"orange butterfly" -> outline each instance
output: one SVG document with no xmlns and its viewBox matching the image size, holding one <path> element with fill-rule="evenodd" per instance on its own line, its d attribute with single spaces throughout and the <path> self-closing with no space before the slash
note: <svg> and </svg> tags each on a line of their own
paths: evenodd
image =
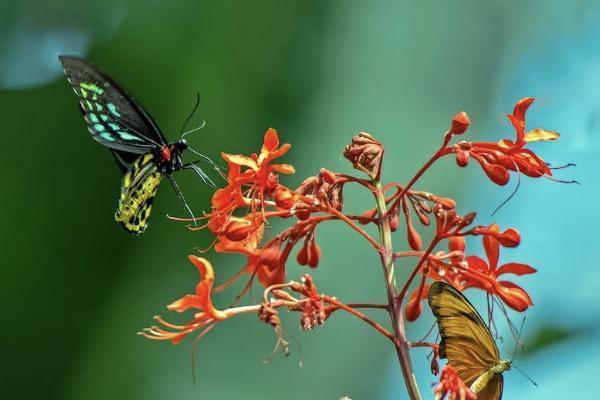
<svg viewBox="0 0 600 400">
<path fill-rule="evenodd" d="M 463 294 L 449 284 L 437 281 L 430 285 L 428 297 L 428 301 L 433 313 L 436 317 L 441 338 L 439 349 L 439 357 L 448 359 L 449 364 L 453 367 L 461 378 L 477 396 L 477 400 L 501 400 L 503 389 L 503 380 L 502 373 L 511 369 L 513 363 L 509 360 L 500 359 L 499 352 L 491 333 L 479 314 Z"/>
</svg>

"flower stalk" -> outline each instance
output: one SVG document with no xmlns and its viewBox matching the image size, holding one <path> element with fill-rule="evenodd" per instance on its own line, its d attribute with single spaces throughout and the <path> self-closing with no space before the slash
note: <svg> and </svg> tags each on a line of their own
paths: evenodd
<svg viewBox="0 0 600 400">
<path fill-rule="evenodd" d="M 395 346 L 405 384 L 411 400 L 420 400 L 421 397 L 412 365 L 409 352 L 409 346 L 406 337 L 402 312 L 401 302 L 397 300 L 397 291 L 395 275 L 394 254 L 390 221 L 387 217 L 387 209 L 385 196 L 380 180 L 374 180 L 373 184 L 376 190 L 375 194 L 381 244 L 380 256 L 383 269 L 388 299 L 390 319 L 393 326 L 393 332 L 395 339 Z"/>
</svg>

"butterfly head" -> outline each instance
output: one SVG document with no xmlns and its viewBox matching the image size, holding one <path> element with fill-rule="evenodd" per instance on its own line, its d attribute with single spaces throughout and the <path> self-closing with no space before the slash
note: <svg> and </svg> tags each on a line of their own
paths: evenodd
<svg viewBox="0 0 600 400">
<path fill-rule="evenodd" d="M 158 150 L 158 154 L 156 156 L 157 163 L 162 172 L 168 174 L 181 169 L 183 165 L 182 156 L 183 151 L 187 149 L 188 147 L 187 141 L 185 139 L 181 139 L 181 140 L 162 147 Z"/>
<path fill-rule="evenodd" d="M 498 364 L 499 368 L 501 371 L 502 372 L 510 370 L 512 367 L 512 362 L 511 360 L 501 359 Z"/>
</svg>

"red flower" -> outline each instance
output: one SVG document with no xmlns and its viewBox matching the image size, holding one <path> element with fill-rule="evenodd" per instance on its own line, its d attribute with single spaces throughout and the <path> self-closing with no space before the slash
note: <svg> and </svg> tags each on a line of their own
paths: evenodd
<svg viewBox="0 0 600 400">
<path fill-rule="evenodd" d="M 530 97 L 519 100 L 516 104 L 512 114 L 507 115 L 516 132 L 516 140 L 503 139 L 496 143 L 490 142 L 470 142 L 462 141 L 456 144 L 453 151 L 457 154 L 457 164 L 462 167 L 466 166 L 471 157 L 477 160 L 489 178 L 496 184 L 503 185 L 509 181 L 509 171 L 521 173 L 534 178 L 545 176 L 551 176 L 552 174 L 545 161 L 532 151 L 524 148 L 528 142 L 555 140 L 559 138 L 558 133 L 538 128 L 525 132 L 525 115 L 528 108 L 533 103 L 534 98 Z"/>
<path fill-rule="evenodd" d="M 215 192 L 212 199 L 213 209 L 209 216 L 209 229 L 214 233 L 219 233 L 237 208 L 250 207 L 253 212 L 259 209 L 263 212 L 268 197 L 274 194 L 280 186 L 277 173 L 290 174 L 294 173 L 293 166 L 286 164 L 271 164 L 273 160 L 282 156 L 290 149 L 291 145 L 287 144 L 279 145 L 279 140 L 276 131 L 272 128 L 267 130 L 264 136 L 264 141 L 260 154 L 253 154 L 249 157 L 222 153 L 222 156 L 228 164 L 227 186 Z M 288 193 L 279 191 L 277 198 L 278 206 L 285 204 L 291 208 L 293 202 Z"/>
<path fill-rule="evenodd" d="M 524 289 L 517 285 L 511 282 L 497 279 L 504 274 L 526 275 L 537 271 L 529 265 L 518 263 L 508 263 L 498 267 L 499 254 L 500 244 L 506 246 L 499 238 L 500 234 L 498 225 L 494 224 L 488 227 L 489 234 L 485 234 L 483 238 L 483 243 L 488 262 L 477 256 L 470 256 L 466 258 L 468 265 L 467 271 L 463 273 L 464 288 L 473 287 L 479 288 L 499 297 L 510 307 L 518 311 L 523 311 L 533 304 L 531 299 Z"/>
<path fill-rule="evenodd" d="M 447 364 L 442 371 L 439 383 L 434 388 L 434 400 L 442 400 L 447 398 L 449 400 L 476 400 L 476 396 L 466 385 L 459 376 L 451 365 Z"/>
<path fill-rule="evenodd" d="M 167 306 L 170 311 L 184 312 L 190 309 L 195 309 L 199 311 L 194 314 L 193 320 L 184 325 L 177 325 L 169 323 L 159 317 L 155 317 L 157 321 L 170 330 L 166 330 L 161 327 L 154 327 L 143 330 L 142 335 L 148 338 L 158 340 L 171 340 L 173 344 L 177 344 L 194 331 L 204 328 L 213 323 L 230 317 L 229 312 L 217 310 L 213 305 L 211 297 L 214 280 L 214 274 L 212 266 L 206 259 L 197 256 L 189 255 L 189 260 L 196 266 L 200 273 L 201 278 L 196 287 L 195 294 L 188 294 Z"/>
</svg>

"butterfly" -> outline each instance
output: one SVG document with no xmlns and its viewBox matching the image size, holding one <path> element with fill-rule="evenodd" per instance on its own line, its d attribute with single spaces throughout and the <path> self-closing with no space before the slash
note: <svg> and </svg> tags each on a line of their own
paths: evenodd
<svg viewBox="0 0 600 400">
<path fill-rule="evenodd" d="M 477 400 L 496 400 L 501 399 L 503 390 L 503 380 L 502 373 L 511 369 L 513 361 L 500 359 L 498 349 L 488 328 L 479 314 L 463 294 L 452 286 L 440 281 L 430 284 L 428 296 L 428 302 L 436 318 L 441 338 L 439 349 L 440 358 L 446 358 L 461 378 L 477 396 Z"/>
<path fill-rule="evenodd" d="M 80 107 L 92 138 L 111 150 L 123 174 L 121 192 L 114 218 L 130 233 L 141 234 L 146 230 L 154 199 L 159 185 L 164 176 L 168 179 L 188 212 L 193 215 L 172 175 L 176 171 L 184 169 L 192 169 L 207 183 L 214 187 L 214 184 L 201 168 L 193 163 L 183 164 L 182 154 L 189 146 L 184 138 L 176 142 L 168 143 L 155 122 L 142 106 L 117 83 L 98 68 L 85 60 L 76 57 L 58 56 L 68 81 L 79 99 Z M 192 150 L 208 162 L 212 163 L 209 158 Z"/>
</svg>

